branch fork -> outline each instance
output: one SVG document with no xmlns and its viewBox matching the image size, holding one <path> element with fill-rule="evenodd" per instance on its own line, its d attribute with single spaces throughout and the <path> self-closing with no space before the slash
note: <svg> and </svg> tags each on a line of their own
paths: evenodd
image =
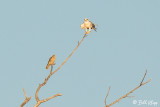
<svg viewBox="0 0 160 107">
<path fill-rule="evenodd" d="M 151 81 L 151 78 L 147 81 L 143 83 L 144 80 L 147 73 L 147 69 L 142 80 L 138 86 L 126 94 L 115 101 L 108 105 L 106 104 L 106 100 L 109 94 L 110 88 L 110 86 L 107 94 L 107 96 L 105 98 L 105 107 L 109 107 L 114 104 L 118 102 L 124 98 L 129 97 L 131 97 L 129 96 L 128 95 L 132 93 L 139 88 L 144 85 Z M 134 97 L 134 96 L 130 96 L 132 97 Z"/>
<path fill-rule="evenodd" d="M 21 107 L 25 106 L 24 105 L 30 101 L 31 97 L 27 97 L 26 93 L 24 88 L 23 87 L 24 96 L 25 94 L 25 99 L 21 105 L 19 106 Z"/>
<path fill-rule="evenodd" d="M 37 102 L 35 106 L 33 107 L 38 107 L 40 104 L 49 100 L 58 96 L 59 96 L 63 95 L 60 93 L 52 96 L 46 99 L 40 100 L 38 96 L 39 91 L 41 87 L 45 85 L 52 75 L 58 71 L 68 60 L 73 54 L 77 49 L 79 46 L 83 41 L 86 36 L 86 34 L 84 34 L 84 35 L 80 42 L 78 42 L 78 44 L 72 52 L 66 59 L 67 60 L 64 60 L 60 66 L 53 72 L 52 69 L 53 71 L 53 65 L 55 65 L 55 62 L 52 66 L 51 64 L 51 69 L 50 73 L 47 77 L 47 79 L 46 77 L 44 81 L 41 85 L 40 83 L 37 89 L 35 94 L 35 98 Z"/>
</svg>

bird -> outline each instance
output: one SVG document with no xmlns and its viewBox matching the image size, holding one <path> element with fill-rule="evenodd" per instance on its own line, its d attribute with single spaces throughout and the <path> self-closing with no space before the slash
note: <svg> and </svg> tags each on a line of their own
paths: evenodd
<svg viewBox="0 0 160 107">
<path fill-rule="evenodd" d="M 93 29 L 96 31 L 97 28 L 95 27 L 96 25 L 90 21 L 89 22 L 88 18 L 85 18 L 83 24 L 81 24 L 81 29 L 85 29 L 86 34 L 88 34 L 92 31 L 90 30 Z M 86 30 L 89 29 L 89 31 Z"/>
<path fill-rule="evenodd" d="M 46 64 L 46 69 L 48 69 L 50 65 L 55 65 L 55 62 L 54 64 L 56 57 L 56 55 L 54 55 L 51 57 L 50 58 L 47 65 Z"/>
</svg>

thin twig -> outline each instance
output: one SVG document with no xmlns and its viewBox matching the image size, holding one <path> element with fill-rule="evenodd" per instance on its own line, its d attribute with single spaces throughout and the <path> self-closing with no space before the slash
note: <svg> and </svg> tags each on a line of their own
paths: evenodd
<svg viewBox="0 0 160 107">
<path fill-rule="evenodd" d="M 125 97 L 132 98 L 136 96 L 134 96 L 127 96 Z"/>
<path fill-rule="evenodd" d="M 24 87 L 23 90 L 24 93 L 26 99 L 27 98 Z"/>
<path fill-rule="evenodd" d="M 25 96 L 25 101 L 24 99 L 23 103 L 19 106 L 22 107 L 27 103 L 30 101 L 31 97 L 27 97 L 26 92 L 25 94 L 25 89 L 23 87 L 23 91 Z"/>
<path fill-rule="evenodd" d="M 122 99 L 126 97 L 128 97 L 128 95 L 132 93 L 139 88 L 144 85 L 151 81 L 151 79 L 150 79 L 144 83 L 143 82 L 144 79 L 146 75 L 147 71 L 146 70 L 144 77 L 141 82 L 140 85 L 135 88 L 128 93 L 118 99 L 112 103 L 108 105 L 107 105 L 105 101 L 105 107 L 109 107 L 114 104 L 118 102 Z M 105 100 L 106 100 L 106 99 L 105 98 Z"/>
<path fill-rule="evenodd" d="M 62 94 L 58 94 L 54 95 L 46 99 L 42 100 L 42 102 L 45 102 L 53 98 L 58 96 L 62 96 Z"/>
<path fill-rule="evenodd" d="M 145 73 L 145 74 L 140 84 L 141 86 L 147 73 L 147 69 Z"/>
<path fill-rule="evenodd" d="M 110 86 L 106 97 L 105 98 L 105 106 L 107 107 L 106 100 L 109 94 L 110 90 L 111 87 Z"/>
<path fill-rule="evenodd" d="M 64 60 L 60 66 L 53 72 L 52 73 L 53 66 L 52 64 L 50 73 L 47 78 L 45 78 L 44 82 L 38 86 L 38 87 L 35 94 L 35 98 L 37 102 L 37 104 L 33 107 L 38 107 L 41 103 L 45 102 L 57 96 L 61 96 L 63 94 L 57 94 L 44 100 L 40 100 L 38 96 L 39 91 L 41 87 L 45 85 L 51 76 L 59 70 L 67 61 L 73 54 L 77 49 L 79 46 L 83 41 L 86 36 L 86 34 L 84 34 L 83 38 L 81 40 L 78 44 L 74 49 L 70 55 L 65 59 L 67 60 Z"/>
</svg>

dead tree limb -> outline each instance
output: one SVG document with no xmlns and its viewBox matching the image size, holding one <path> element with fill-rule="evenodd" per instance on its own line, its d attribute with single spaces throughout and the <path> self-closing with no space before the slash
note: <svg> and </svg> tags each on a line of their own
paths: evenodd
<svg viewBox="0 0 160 107">
<path fill-rule="evenodd" d="M 106 100 L 109 94 L 110 88 L 110 86 L 107 94 L 105 98 L 105 105 L 107 105 L 106 102 Z"/>
<path fill-rule="evenodd" d="M 66 59 L 67 60 L 64 60 L 60 66 L 53 72 L 52 71 L 52 75 L 60 69 L 66 62 L 73 54 L 75 52 L 79 46 L 83 41 L 86 36 L 88 36 L 86 34 L 86 32 L 80 42 L 78 42 L 78 44 L 72 52 Z"/>
<path fill-rule="evenodd" d="M 86 34 L 84 34 L 83 38 L 81 40 L 78 44 L 74 49 L 70 55 L 65 59 L 67 60 L 64 60 L 60 66 L 53 72 L 52 73 L 53 65 L 51 65 L 51 69 L 50 74 L 46 77 L 48 78 L 45 78 L 44 82 L 38 86 L 38 87 L 35 94 L 35 98 L 37 102 L 35 106 L 33 107 L 38 107 L 40 104 L 49 100 L 58 96 L 61 96 L 63 94 L 59 94 L 61 93 L 52 96 L 46 99 L 42 100 L 39 99 L 38 95 L 40 88 L 46 84 L 50 77 L 60 69 L 67 61 L 73 54 L 77 49 L 81 43 L 82 43 L 86 36 Z"/>
<path fill-rule="evenodd" d="M 61 94 L 60 93 L 52 96 L 46 99 L 40 100 L 38 96 L 38 93 L 41 87 L 45 85 L 51 76 L 52 71 L 53 67 L 53 65 L 51 65 L 51 69 L 50 73 L 47 78 L 45 78 L 44 82 L 38 86 L 37 90 L 35 94 L 35 98 L 37 102 L 35 106 L 33 107 L 38 107 L 40 104 L 49 100 L 58 96 L 59 96 L 63 95 Z"/>
<path fill-rule="evenodd" d="M 25 101 L 24 99 L 23 103 L 19 106 L 22 107 L 27 103 L 30 101 L 31 97 L 27 97 L 26 92 L 25 94 L 25 89 L 23 87 L 23 91 L 25 96 Z"/>
<path fill-rule="evenodd" d="M 143 83 L 144 80 L 147 73 L 147 69 L 142 80 L 139 85 L 128 93 L 124 95 L 112 103 L 108 105 L 106 104 L 106 100 L 109 93 L 109 90 L 105 99 L 105 107 L 109 107 L 114 104 L 118 102 L 124 98 L 129 96 L 128 95 L 132 93 L 139 88 L 144 85 L 151 81 L 151 79 L 150 79 L 147 81 Z M 110 88 L 109 89 L 110 91 Z"/>
</svg>

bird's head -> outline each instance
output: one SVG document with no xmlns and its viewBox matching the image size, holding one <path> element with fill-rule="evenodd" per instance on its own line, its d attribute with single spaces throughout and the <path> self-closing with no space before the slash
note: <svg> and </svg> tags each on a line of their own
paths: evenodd
<svg viewBox="0 0 160 107">
<path fill-rule="evenodd" d="M 85 18 L 84 21 L 87 21 L 88 19 L 89 18 Z"/>
</svg>

